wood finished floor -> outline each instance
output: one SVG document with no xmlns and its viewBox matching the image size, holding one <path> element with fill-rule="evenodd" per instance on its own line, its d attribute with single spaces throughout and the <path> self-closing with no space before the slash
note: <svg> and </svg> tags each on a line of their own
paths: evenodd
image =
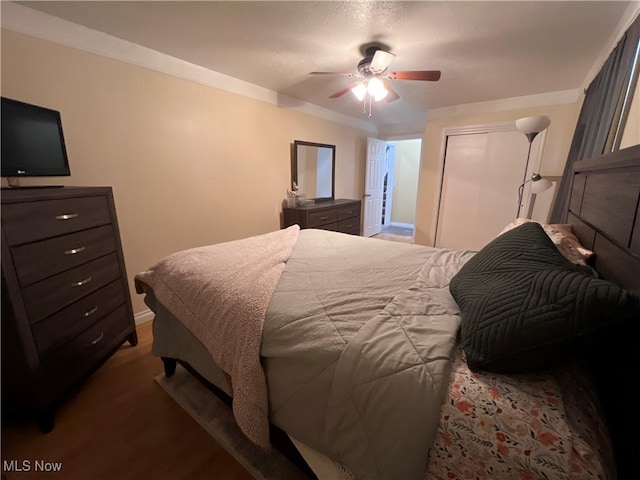
<svg viewBox="0 0 640 480">
<path fill-rule="evenodd" d="M 413 236 L 414 231 L 413 228 L 399 227 L 391 225 L 387 226 L 384 226 L 381 231 L 382 233 L 397 234 L 395 235 L 406 236 Z"/>
<path fill-rule="evenodd" d="M 387 226 L 382 228 L 381 232 L 371 237 L 374 238 L 393 241 L 407 243 L 414 243 L 414 230 L 409 228 L 398 227 L 392 226 Z"/>
<path fill-rule="evenodd" d="M 63 404 L 56 412 L 56 428 L 50 433 L 43 436 L 32 423 L 2 425 L 2 460 L 31 460 L 31 465 L 36 460 L 64 463 L 60 473 L 24 472 L 18 473 L 2 472 L 7 480 L 49 479 L 109 480 L 148 479 L 194 480 L 201 479 L 247 480 L 253 478 L 155 383 L 153 378 L 162 372 L 162 362 L 151 354 L 151 321 L 138 327 L 139 344 L 135 348 L 126 344 L 85 383 L 76 394 Z"/>
</svg>

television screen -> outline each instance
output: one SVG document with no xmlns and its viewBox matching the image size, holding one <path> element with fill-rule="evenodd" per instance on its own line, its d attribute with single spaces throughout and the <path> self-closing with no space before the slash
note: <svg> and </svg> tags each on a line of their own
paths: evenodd
<svg viewBox="0 0 640 480">
<path fill-rule="evenodd" d="M 0 120 L 1 128 L 1 176 L 6 177 L 70 176 L 70 172 L 63 134 L 60 113 L 54 110 L 33 105 L 2 97 L 1 102 Z"/>
</svg>

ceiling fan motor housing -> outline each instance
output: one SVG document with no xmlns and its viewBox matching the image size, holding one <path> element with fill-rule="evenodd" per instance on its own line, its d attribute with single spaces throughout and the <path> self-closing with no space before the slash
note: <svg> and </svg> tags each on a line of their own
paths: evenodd
<svg viewBox="0 0 640 480">
<path fill-rule="evenodd" d="M 378 47 L 369 47 L 366 51 L 366 56 L 358 63 L 357 68 L 358 72 L 366 77 L 374 75 L 376 72 L 371 71 L 370 67 L 374 56 L 376 52 L 381 49 Z M 379 74 L 384 72 L 377 72 Z"/>
</svg>

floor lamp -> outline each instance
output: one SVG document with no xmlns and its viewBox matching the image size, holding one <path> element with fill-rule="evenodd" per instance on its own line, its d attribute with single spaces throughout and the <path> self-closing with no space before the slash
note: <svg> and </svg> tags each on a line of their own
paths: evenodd
<svg viewBox="0 0 640 480">
<path fill-rule="evenodd" d="M 527 179 L 527 174 L 531 151 L 533 141 L 537 135 L 549 126 L 550 120 L 548 116 L 543 115 L 521 118 L 515 121 L 515 125 L 518 130 L 525 134 L 529 143 L 527 157 L 523 179 L 518 191 L 518 208 L 516 218 L 520 217 L 520 213 L 525 184 L 532 181 L 531 190 L 535 195 L 552 187 L 552 185 L 550 181 L 542 177 L 537 173 L 533 173 L 530 179 Z"/>
</svg>

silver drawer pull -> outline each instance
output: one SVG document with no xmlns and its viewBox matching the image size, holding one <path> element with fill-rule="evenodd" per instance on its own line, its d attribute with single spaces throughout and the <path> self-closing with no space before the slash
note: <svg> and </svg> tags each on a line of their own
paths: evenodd
<svg viewBox="0 0 640 480">
<path fill-rule="evenodd" d="M 68 250 L 63 253 L 66 255 L 73 255 L 81 252 L 85 250 L 87 248 L 83 246 L 84 247 L 80 247 Z"/>
<path fill-rule="evenodd" d="M 324 217 L 320 217 L 320 220 L 326 220 L 330 217 L 326 216 L 322 216 Z"/>
<path fill-rule="evenodd" d="M 90 342 L 89 346 L 93 346 L 100 342 L 103 339 L 104 335 L 104 331 L 102 331 L 98 337 L 92 341 Z"/>
<path fill-rule="evenodd" d="M 353 226 L 353 224 L 350 224 L 345 227 L 346 228 L 352 228 Z"/>
<path fill-rule="evenodd" d="M 353 212 L 350 210 L 345 213 L 350 214 Z"/>
<path fill-rule="evenodd" d="M 71 286 L 74 287 L 79 287 L 85 285 L 91 281 L 92 279 L 92 277 L 90 276 L 80 281 L 72 283 Z"/>
<path fill-rule="evenodd" d="M 54 218 L 57 220 L 66 220 L 76 218 L 80 215 L 77 213 L 73 213 L 71 214 L 65 214 L 59 215 Z"/>
<path fill-rule="evenodd" d="M 82 317 L 86 318 L 92 315 L 98 311 L 98 306 L 94 306 L 94 307 L 87 311 L 82 314 Z"/>
</svg>

